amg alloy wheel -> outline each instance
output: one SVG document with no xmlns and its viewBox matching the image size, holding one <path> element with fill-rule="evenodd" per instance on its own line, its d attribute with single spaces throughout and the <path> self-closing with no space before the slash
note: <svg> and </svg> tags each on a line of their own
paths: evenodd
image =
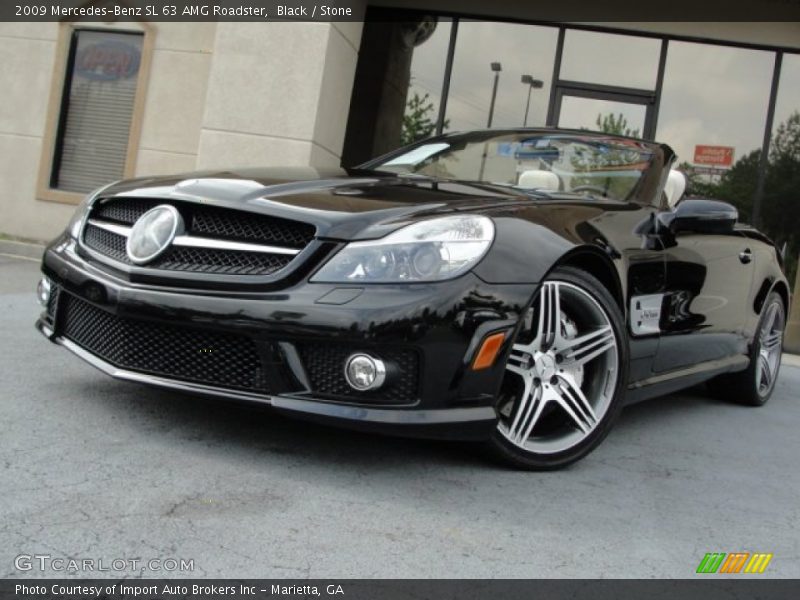
<svg viewBox="0 0 800 600">
<path fill-rule="evenodd" d="M 782 354 L 782 340 L 785 321 L 782 304 L 779 300 L 771 302 L 768 306 L 759 332 L 758 347 L 758 355 L 756 373 L 756 389 L 759 396 L 765 399 L 771 394 L 780 366 Z"/>
<path fill-rule="evenodd" d="M 708 386 L 713 395 L 725 400 L 752 406 L 760 406 L 767 402 L 773 391 L 780 367 L 782 355 L 783 334 L 786 322 L 784 304 L 780 295 L 773 291 L 764 303 L 756 334 L 751 346 L 749 367 L 743 371 L 724 375 L 709 381 Z"/>
<path fill-rule="evenodd" d="M 608 432 L 618 412 L 627 377 L 627 351 L 619 310 L 605 288 L 590 275 L 572 268 L 559 268 L 542 285 L 534 306 L 529 328 L 520 332 L 507 361 L 506 374 L 497 403 L 498 424 L 491 443 L 502 457 L 518 466 L 535 469 L 557 468 L 577 460 L 592 450 Z"/>
</svg>

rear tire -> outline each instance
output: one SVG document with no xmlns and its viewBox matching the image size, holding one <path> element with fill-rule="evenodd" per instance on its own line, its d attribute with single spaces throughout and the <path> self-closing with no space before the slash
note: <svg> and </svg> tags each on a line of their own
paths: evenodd
<svg viewBox="0 0 800 600">
<path fill-rule="evenodd" d="M 497 401 L 498 423 L 490 441 L 491 451 L 505 462 L 518 468 L 530 470 L 550 470 L 564 467 L 588 455 L 609 433 L 620 411 L 628 379 L 628 345 L 623 318 L 616 303 L 608 291 L 596 278 L 578 268 L 561 267 L 554 270 L 542 285 L 533 305 L 532 329 L 519 331 L 506 365 L 507 370 Z"/>
<path fill-rule="evenodd" d="M 764 304 L 750 351 L 750 363 L 744 371 L 719 376 L 707 382 L 709 390 L 715 397 L 728 401 L 750 406 L 763 406 L 771 396 L 779 373 L 782 353 L 783 331 L 786 321 L 783 300 L 779 294 L 772 292 Z"/>
</svg>

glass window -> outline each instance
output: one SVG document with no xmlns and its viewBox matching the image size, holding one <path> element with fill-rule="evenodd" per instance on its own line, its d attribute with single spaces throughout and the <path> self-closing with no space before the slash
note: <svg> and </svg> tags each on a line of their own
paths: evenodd
<svg viewBox="0 0 800 600">
<path fill-rule="evenodd" d="M 545 125 L 558 32 L 557 28 L 493 22 L 460 21 L 459 26 L 446 113 L 448 130 L 455 131 L 483 128 L 487 127 L 493 92 L 495 76 L 490 63 L 499 63 L 501 69 L 497 74 L 498 83 L 492 119 L 492 128 L 503 128 L 527 126 L 540 126 Z M 526 76 L 526 82 L 521 81 Z"/>
<path fill-rule="evenodd" d="M 350 106 L 347 129 L 342 152 L 342 165 L 353 165 L 386 153 L 404 144 L 429 137 L 435 133 L 441 99 L 440 98 L 452 25 L 450 20 L 409 14 L 407 19 L 399 20 L 396 11 L 371 8 L 364 24 Z"/>
<path fill-rule="evenodd" d="M 75 30 L 72 39 L 51 175 L 50 187 L 64 191 L 85 193 L 101 185 L 123 177 L 127 158 L 128 143 L 140 65 L 143 35 L 136 33 L 106 32 L 87 30 Z"/>
<path fill-rule="evenodd" d="M 651 90 L 655 88 L 657 77 L 661 43 L 659 39 L 568 29 L 566 32 L 562 60 L 560 79 L 574 81 Z"/>
<path fill-rule="evenodd" d="M 800 54 L 784 54 L 782 62 L 780 78 L 775 110 L 773 136 L 774 137 L 778 129 L 782 125 L 787 125 L 789 121 L 796 113 L 800 112 Z"/>
<path fill-rule="evenodd" d="M 411 62 L 409 87 L 406 98 L 406 105 L 400 143 L 407 144 L 428 137 L 434 133 L 438 116 L 448 48 L 452 25 L 449 20 L 440 20 L 429 38 L 414 48 Z"/>
<path fill-rule="evenodd" d="M 790 282 L 794 282 L 800 250 L 800 232 L 797 225 L 800 220 L 800 199 L 797 194 L 800 189 L 800 54 L 785 54 L 783 58 L 774 118 L 768 167 L 766 173 L 765 188 L 759 225 L 781 246 L 786 243 L 786 264 Z"/>
<path fill-rule="evenodd" d="M 644 128 L 647 109 L 645 105 L 625 102 L 565 95 L 562 100 L 558 126 L 565 128 L 605 131 L 635 137 L 642 137 Z"/>
<path fill-rule="evenodd" d="M 679 165 L 689 176 L 688 193 L 715 197 L 736 204 L 742 221 L 749 221 L 757 182 L 759 153 L 762 145 L 774 63 L 774 54 L 770 52 L 683 42 L 670 42 L 667 60 L 656 139 L 669 145 L 677 152 Z"/>
<path fill-rule="evenodd" d="M 445 142 L 430 142 L 387 158 L 384 162 L 367 165 L 375 169 L 461 181 L 477 181 L 537 194 L 567 193 L 584 195 L 590 198 L 608 197 L 620 200 L 628 199 L 648 172 L 656 155 L 651 146 L 640 142 L 600 135 L 564 134 L 489 134 L 477 132 L 450 138 Z"/>
</svg>

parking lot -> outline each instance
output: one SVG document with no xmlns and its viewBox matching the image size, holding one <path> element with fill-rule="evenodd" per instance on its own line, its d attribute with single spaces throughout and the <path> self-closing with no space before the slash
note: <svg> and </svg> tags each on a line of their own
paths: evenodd
<svg viewBox="0 0 800 600">
<path fill-rule="evenodd" d="M 50 571 L 17 572 L 13 561 L 19 554 L 47 554 L 54 557 L 104 559 L 193 559 L 194 572 L 173 574 L 203 577 L 671 577 L 691 577 L 705 552 L 769 552 L 775 555 L 763 577 L 800 577 L 800 367 L 784 363 L 774 398 L 762 409 L 744 408 L 703 397 L 701 389 L 629 407 L 608 439 L 585 460 L 564 472 L 517 473 L 486 459 L 480 449 L 468 444 L 408 440 L 353 433 L 284 418 L 259 407 L 186 397 L 112 380 L 41 337 L 32 327 L 39 310 L 33 291 L 39 274 L 36 262 L 0 255 L 0 463 L 0 577 L 64 575 Z"/>
</svg>

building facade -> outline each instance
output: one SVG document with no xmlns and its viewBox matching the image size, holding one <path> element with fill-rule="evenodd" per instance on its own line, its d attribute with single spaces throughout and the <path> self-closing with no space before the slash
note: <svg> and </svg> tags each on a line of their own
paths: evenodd
<svg viewBox="0 0 800 600">
<path fill-rule="evenodd" d="M 5 89 L 0 109 L 0 154 L 5 158 L 0 176 L 0 234 L 42 241 L 53 237 L 67 223 L 77 201 L 104 180 L 214 168 L 271 164 L 339 166 L 362 23 L 293 23 L 262 25 L 247 23 L 125 23 L 109 24 L 66 22 L 27 24 L 0 24 L 0 79 Z M 65 101 L 65 90 L 74 90 L 79 79 L 86 89 Z M 103 165 L 92 170 L 86 162 Z M 127 70 L 114 66 L 127 63 Z"/>
<path fill-rule="evenodd" d="M 761 224 L 777 223 L 769 233 L 796 253 L 800 240 L 780 219 L 781 203 L 800 200 L 776 195 L 768 178 L 776 145 L 792 137 L 793 115 L 800 112 L 800 22 L 741 23 L 639 22 L 554 23 L 542 21 L 534 3 L 463 4 L 443 0 L 417 4 L 425 9 L 402 12 L 389 7 L 416 3 L 363 2 L 363 21 L 270 23 L 86 22 L 0 23 L 0 82 L 4 86 L 0 114 L 0 235 L 44 241 L 61 231 L 85 192 L 118 178 L 269 164 L 327 167 L 356 164 L 412 139 L 440 131 L 487 127 L 560 125 L 564 127 L 614 130 L 670 143 L 699 188 L 731 180 L 743 196 L 742 215 Z"/>
</svg>

